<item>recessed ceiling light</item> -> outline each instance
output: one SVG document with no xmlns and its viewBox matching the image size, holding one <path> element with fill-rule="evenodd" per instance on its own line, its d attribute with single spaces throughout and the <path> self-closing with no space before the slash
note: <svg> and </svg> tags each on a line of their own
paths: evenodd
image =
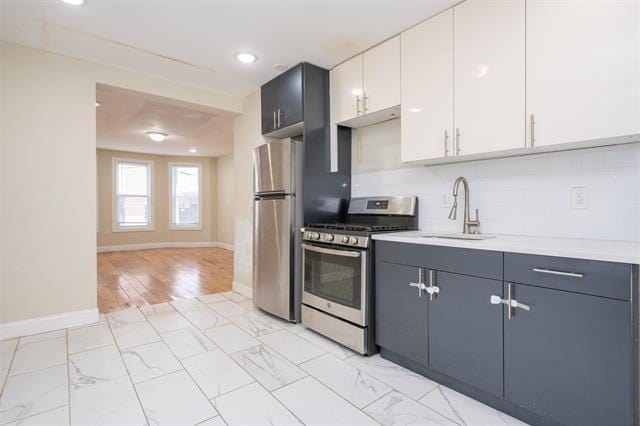
<svg viewBox="0 0 640 426">
<path fill-rule="evenodd" d="M 100 102 L 96 101 L 95 102 L 95 107 L 99 107 L 101 105 Z"/>
<path fill-rule="evenodd" d="M 236 59 L 241 62 L 247 64 L 255 62 L 257 59 L 256 55 L 246 52 L 241 52 L 243 53 L 239 53 L 236 55 Z"/>
<path fill-rule="evenodd" d="M 287 65 L 281 64 L 274 64 L 274 69 L 281 71 L 285 70 L 289 67 Z"/>
<path fill-rule="evenodd" d="M 188 150 L 190 151 L 188 152 L 192 153 L 196 153 L 198 151 L 194 148 L 192 148 Z"/>
<path fill-rule="evenodd" d="M 71 5 L 78 6 L 84 4 L 84 0 L 61 0 L 65 3 Z"/>
<path fill-rule="evenodd" d="M 165 140 L 167 138 L 168 134 L 160 132 L 150 131 L 146 132 L 147 136 L 151 139 L 156 142 L 161 142 Z"/>
</svg>

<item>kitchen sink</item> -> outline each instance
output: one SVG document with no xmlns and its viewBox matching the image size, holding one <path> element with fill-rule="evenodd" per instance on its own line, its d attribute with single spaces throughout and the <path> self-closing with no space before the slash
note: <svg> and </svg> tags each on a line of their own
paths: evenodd
<svg viewBox="0 0 640 426">
<path fill-rule="evenodd" d="M 449 233 L 429 233 L 420 235 L 421 238 L 439 238 L 448 239 L 469 240 L 482 240 L 494 238 L 496 237 L 492 235 L 476 234 Z"/>
</svg>

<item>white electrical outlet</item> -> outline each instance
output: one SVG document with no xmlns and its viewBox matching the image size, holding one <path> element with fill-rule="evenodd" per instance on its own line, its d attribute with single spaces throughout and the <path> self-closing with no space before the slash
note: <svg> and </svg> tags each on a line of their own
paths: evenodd
<svg viewBox="0 0 640 426">
<path fill-rule="evenodd" d="M 571 209 L 587 209 L 589 200 L 588 187 L 574 187 L 570 189 L 570 203 Z"/>
<path fill-rule="evenodd" d="M 442 194 L 441 196 L 440 203 L 440 207 L 443 208 L 447 208 L 451 207 L 451 195 L 449 194 Z"/>
</svg>

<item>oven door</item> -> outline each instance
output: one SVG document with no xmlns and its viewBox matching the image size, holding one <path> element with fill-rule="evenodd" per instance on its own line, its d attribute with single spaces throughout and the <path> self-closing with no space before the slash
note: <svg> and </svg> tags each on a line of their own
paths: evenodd
<svg viewBox="0 0 640 426">
<path fill-rule="evenodd" d="M 367 276 L 367 250 L 336 249 L 302 243 L 303 253 L 303 303 L 361 326 L 367 326 L 366 313 L 367 293 L 366 288 Z"/>
</svg>

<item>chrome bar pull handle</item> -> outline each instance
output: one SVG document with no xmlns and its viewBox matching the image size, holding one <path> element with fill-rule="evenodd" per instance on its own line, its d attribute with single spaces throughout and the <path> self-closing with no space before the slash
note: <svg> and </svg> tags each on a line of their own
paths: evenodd
<svg viewBox="0 0 640 426">
<path fill-rule="evenodd" d="M 581 273 L 571 272 L 560 271 L 543 268 L 533 268 L 534 273 L 535 272 L 553 275 L 563 276 L 577 278 L 583 278 L 584 274 Z"/>
<path fill-rule="evenodd" d="M 426 288 L 423 282 L 423 273 L 422 269 L 419 269 L 419 278 L 417 283 L 411 282 L 409 284 L 410 287 L 417 287 L 418 289 L 418 297 L 421 298 L 422 296 L 422 290 Z"/>
<path fill-rule="evenodd" d="M 418 289 L 418 297 L 422 298 L 422 283 L 418 283 L 410 282 L 409 285 L 409 287 L 417 287 Z"/>
<path fill-rule="evenodd" d="M 444 156 L 447 157 L 449 152 L 448 145 L 448 138 L 449 138 L 447 129 L 445 129 L 444 132 Z"/>
<path fill-rule="evenodd" d="M 507 287 L 507 316 L 508 320 L 511 320 L 512 318 L 512 284 L 508 282 Z"/>
<path fill-rule="evenodd" d="M 368 99 L 369 99 L 366 92 L 363 92 L 363 114 L 366 114 L 368 110 L 367 104 Z"/>
<path fill-rule="evenodd" d="M 429 294 L 430 300 L 433 300 L 435 296 L 433 295 L 438 294 L 440 290 L 439 287 L 435 285 L 435 271 L 433 270 L 429 270 L 429 285 L 427 289 L 427 293 Z"/>
<path fill-rule="evenodd" d="M 277 128 L 276 125 L 276 110 L 274 110 L 273 113 L 273 129 L 275 130 Z"/>
<path fill-rule="evenodd" d="M 278 107 L 277 114 L 277 127 L 280 128 L 281 126 L 281 111 Z"/>
<path fill-rule="evenodd" d="M 459 128 L 456 128 L 455 141 L 455 154 L 456 156 L 460 155 L 460 139 L 461 133 Z"/>
<path fill-rule="evenodd" d="M 360 103 L 361 101 L 360 95 L 356 95 L 356 102 L 357 116 L 361 115 Z"/>
<path fill-rule="evenodd" d="M 533 148 L 535 144 L 535 136 L 534 129 L 535 123 L 534 114 L 531 114 L 530 117 L 530 147 Z"/>
</svg>

